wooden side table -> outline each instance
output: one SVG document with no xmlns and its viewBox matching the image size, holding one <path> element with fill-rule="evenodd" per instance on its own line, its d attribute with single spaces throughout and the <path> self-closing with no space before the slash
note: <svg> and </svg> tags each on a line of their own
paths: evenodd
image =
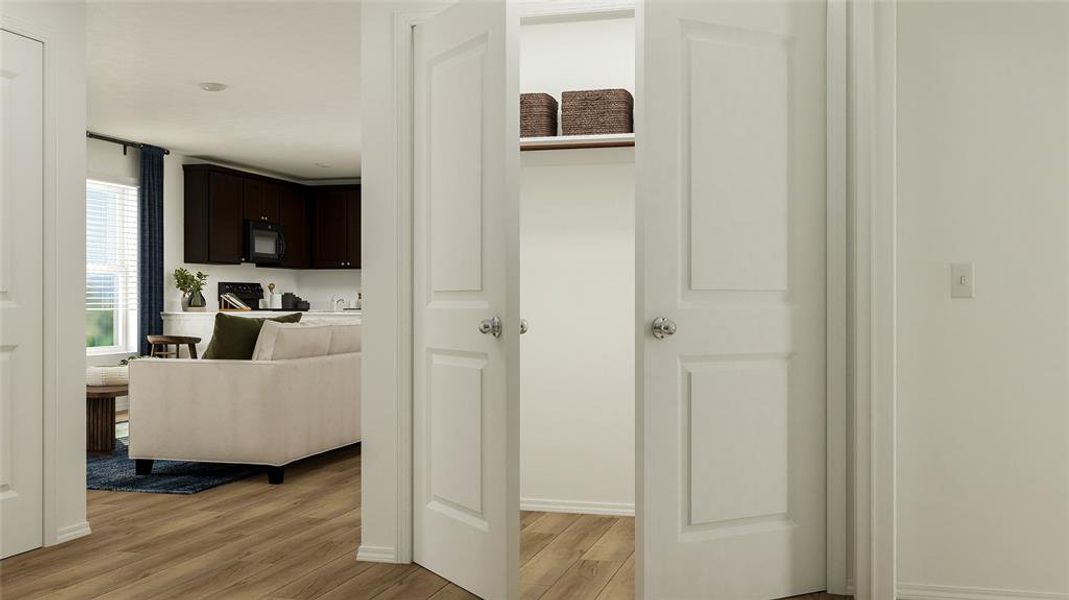
<svg viewBox="0 0 1069 600">
<path fill-rule="evenodd" d="M 86 446 L 88 452 L 113 452 L 115 445 L 115 398 L 128 395 L 128 385 L 113 385 L 109 386 L 86 386 L 87 407 L 86 414 Z"/>
</svg>

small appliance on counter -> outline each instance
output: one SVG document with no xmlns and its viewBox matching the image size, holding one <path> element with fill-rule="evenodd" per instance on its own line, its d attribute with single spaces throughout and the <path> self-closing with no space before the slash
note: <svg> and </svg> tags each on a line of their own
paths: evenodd
<svg viewBox="0 0 1069 600">
<path fill-rule="evenodd" d="M 307 311 L 310 309 L 310 303 L 296 295 L 288 292 L 282 294 L 281 301 L 281 308 L 284 310 Z"/>
</svg>

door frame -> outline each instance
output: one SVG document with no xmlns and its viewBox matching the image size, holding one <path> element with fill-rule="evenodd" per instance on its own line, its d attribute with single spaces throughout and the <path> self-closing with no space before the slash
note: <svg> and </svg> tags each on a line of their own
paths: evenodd
<svg viewBox="0 0 1069 600">
<path fill-rule="evenodd" d="M 847 67 L 847 186 L 850 211 L 849 271 L 851 275 L 848 305 L 851 365 L 849 387 L 853 417 L 851 424 L 853 520 L 853 587 L 859 599 L 889 600 L 897 597 L 896 482 L 897 327 L 896 254 L 897 171 L 896 166 L 896 108 L 897 0 L 848 0 L 846 27 L 849 52 Z"/>
<path fill-rule="evenodd" d="M 894 468 L 895 397 L 894 212 L 894 146 L 895 0 L 829 0 L 827 4 L 827 364 L 827 587 L 830 592 L 877 600 L 895 597 L 895 497 Z M 412 482 L 413 218 L 413 28 L 449 5 L 445 3 L 428 8 L 393 11 L 393 95 L 395 99 L 394 174 L 397 318 L 395 435 L 397 517 L 394 548 L 360 547 L 360 560 L 407 563 L 412 561 Z M 582 19 L 596 15 L 634 13 L 637 0 L 589 0 L 562 7 L 551 1 L 524 6 L 524 21 Z M 642 511 L 640 493 L 636 495 L 636 518 Z"/>
<path fill-rule="evenodd" d="M 63 156 L 67 149 L 59 136 L 62 129 L 58 88 L 66 57 L 60 41 L 61 32 L 42 22 L 21 18 L 4 11 L 0 16 L 0 29 L 40 42 L 43 47 L 43 183 L 42 190 L 43 236 L 40 250 L 43 256 L 42 402 L 43 478 L 42 488 L 43 510 L 42 534 L 43 547 L 59 544 L 91 534 L 91 529 L 85 515 L 85 455 L 82 442 L 84 438 L 85 406 L 82 393 L 77 393 L 78 404 L 71 403 L 73 388 L 82 386 L 82 380 L 69 381 L 74 352 L 70 348 L 71 338 L 80 339 L 80 330 L 73 335 L 66 333 L 60 321 L 71 287 L 79 288 L 84 280 L 84 219 L 80 220 L 80 237 L 64 230 L 61 209 L 69 210 L 71 203 L 62 201 L 61 192 L 69 192 L 68 179 L 72 179 L 70 156 Z M 62 498 L 70 494 L 74 479 L 79 479 L 78 489 L 81 495 L 80 522 L 61 523 L 61 515 L 72 507 L 59 507 Z M 72 243 L 81 248 L 80 276 L 71 283 L 72 269 L 62 266 L 72 256 L 68 245 Z M 68 438 L 73 431 L 72 422 L 81 434 L 74 442 L 79 450 L 80 461 L 75 460 Z M 84 215 L 84 161 L 77 176 L 82 182 L 81 207 Z M 84 363 L 84 347 L 79 347 L 81 359 Z"/>
</svg>

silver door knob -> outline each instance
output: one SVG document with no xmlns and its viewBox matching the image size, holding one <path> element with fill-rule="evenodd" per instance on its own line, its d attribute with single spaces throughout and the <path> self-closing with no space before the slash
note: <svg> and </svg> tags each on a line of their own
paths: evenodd
<svg viewBox="0 0 1069 600">
<path fill-rule="evenodd" d="M 657 317 L 652 321 L 651 329 L 653 336 L 658 339 L 662 339 L 675 334 L 677 330 L 677 326 L 675 322 L 665 317 Z"/>
<path fill-rule="evenodd" d="M 480 333 L 485 334 L 492 335 L 495 337 L 500 337 L 502 330 L 502 323 L 500 317 L 495 316 L 481 321 L 478 329 Z"/>
<path fill-rule="evenodd" d="M 526 319 L 521 319 L 520 322 L 520 334 L 522 335 L 527 333 L 529 329 L 528 323 Z"/>
</svg>

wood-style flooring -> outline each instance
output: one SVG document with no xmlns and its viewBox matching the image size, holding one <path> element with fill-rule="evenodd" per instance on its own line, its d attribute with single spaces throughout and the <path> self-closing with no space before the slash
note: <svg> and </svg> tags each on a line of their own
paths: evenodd
<svg viewBox="0 0 1069 600">
<path fill-rule="evenodd" d="M 4 600 L 45 599 L 212 599 L 442 600 L 471 599 L 476 597 L 417 565 L 395 565 L 357 562 L 354 557 L 360 536 L 360 448 L 353 447 L 289 466 L 283 486 L 269 486 L 261 475 L 188 496 L 90 491 L 87 504 L 93 535 L 62 545 L 26 553 L 0 562 L 0 597 Z M 633 599 L 634 547 L 633 518 L 524 512 L 522 516 L 522 580 L 524 600 L 583 599 Z M 804 597 L 810 600 L 832 599 L 822 593 Z"/>
</svg>

